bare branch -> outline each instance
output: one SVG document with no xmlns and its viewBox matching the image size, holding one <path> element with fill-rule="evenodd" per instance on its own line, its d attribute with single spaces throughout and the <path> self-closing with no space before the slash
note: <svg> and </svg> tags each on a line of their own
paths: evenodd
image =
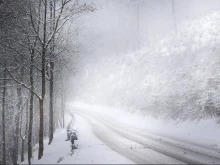
<svg viewBox="0 0 220 165">
<path fill-rule="evenodd" d="M 34 93 L 34 94 L 38 99 L 42 99 L 38 94 L 29 87 L 23 83 L 17 80 L 11 73 L 5 65 L 0 62 L 0 65 L 4 67 L 10 76 L 15 82 L 19 84 L 25 88 L 29 90 L 33 93 Z"/>
</svg>

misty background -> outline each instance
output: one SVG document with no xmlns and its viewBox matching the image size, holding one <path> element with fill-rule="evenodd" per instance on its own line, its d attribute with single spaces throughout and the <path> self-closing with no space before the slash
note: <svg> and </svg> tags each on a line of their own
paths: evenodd
<svg viewBox="0 0 220 165">
<path fill-rule="evenodd" d="M 199 118 L 217 116 L 219 115 L 218 83 L 219 81 L 219 60 L 218 56 L 219 46 L 219 14 L 220 2 L 216 0 L 137 0 L 90 0 L 96 5 L 97 10 L 90 14 L 84 16 L 79 19 L 80 32 L 77 37 L 82 46 L 82 51 L 74 54 L 75 77 L 73 77 L 70 85 L 69 96 L 76 101 L 113 107 L 122 108 L 131 111 L 140 111 L 147 115 L 160 116 L 168 116 L 174 118 Z"/>
</svg>

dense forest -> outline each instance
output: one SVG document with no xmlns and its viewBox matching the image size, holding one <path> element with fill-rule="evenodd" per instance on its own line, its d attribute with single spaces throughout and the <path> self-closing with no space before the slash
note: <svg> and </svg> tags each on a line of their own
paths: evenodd
<svg viewBox="0 0 220 165">
<path fill-rule="evenodd" d="M 94 7 L 76 0 L 0 0 L 0 87 L 1 93 L 0 97 L 1 113 L 0 122 L 1 120 L 0 128 L 1 132 L 0 141 L 0 164 L 16 164 L 25 160 L 27 156 L 30 164 L 31 162 L 33 148 L 38 142 L 39 146 L 38 159 L 42 158 L 44 149 L 44 145 L 43 141 L 45 137 L 49 137 L 48 145 L 53 142 L 53 134 L 57 127 L 64 127 L 65 98 L 68 88 L 67 78 L 72 74 L 74 69 L 70 63 L 72 59 L 73 53 L 78 51 L 76 42 L 68 37 L 70 35 L 77 36 L 77 27 L 73 22 L 81 15 L 93 11 Z M 67 23 L 71 30 L 67 29 Z"/>
</svg>

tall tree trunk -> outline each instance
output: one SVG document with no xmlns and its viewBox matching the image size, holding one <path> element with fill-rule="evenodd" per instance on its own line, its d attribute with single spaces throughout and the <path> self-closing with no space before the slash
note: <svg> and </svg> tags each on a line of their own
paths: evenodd
<svg viewBox="0 0 220 165">
<path fill-rule="evenodd" d="M 22 101 L 21 94 L 21 87 L 18 87 L 17 90 L 17 95 L 18 99 L 17 106 L 17 112 L 14 113 L 16 113 L 15 116 L 15 127 L 16 125 L 14 136 L 14 144 L 13 148 L 14 146 L 13 153 L 13 164 L 17 164 L 18 159 L 18 155 L 19 139 L 19 131 L 20 117 L 20 113 Z"/>
<path fill-rule="evenodd" d="M 28 99 L 26 106 L 26 116 L 25 114 L 26 117 L 25 122 L 26 120 L 25 124 L 26 122 L 25 127 L 25 139 L 29 138 L 28 137 L 28 126 L 29 122 L 28 124 L 29 114 L 29 101 Z M 27 145 L 25 145 L 25 154 L 28 150 Z M 25 144 L 27 144 L 26 142 Z"/>
<path fill-rule="evenodd" d="M 21 145 L 21 162 L 25 161 L 24 160 L 24 148 L 25 136 L 26 135 L 22 136 L 22 132 L 23 116 L 23 108 L 25 107 L 22 107 L 23 98 L 22 97 L 22 88 L 20 87 L 21 88 L 17 88 L 18 96 L 18 103 L 17 107 L 19 116 L 18 120 L 19 118 L 18 127 L 17 125 L 18 129 L 19 129 L 19 125 L 20 125 L 20 129 Z M 19 78 L 21 82 L 23 82 L 24 70 L 22 67 L 19 71 L 20 71 L 20 76 Z M 17 137 L 18 139 L 17 154 L 18 157 L 19 143 L 19 135 Z M 23 57 L 21 57 L 21 62 L 23 65 Z M 19 130 L 18 131 L 19 134 Z"/>
<path fill-rule="evenodd" d="M 64 91 L 64 83 L 62 79 L 62 88 L 61 95 L 62 95 L 61 100 L 61 104 L 62 116 L 63 122 L 62 125 L 64 129 L 65 126 L 65 118 L 64 120 L 65 116 L 65 104 Z"/>
<path fill-rule="evenodd" d="M 6 86 L 5 88 L 6 84 L 6 80 L 3 81 L 3 85 L 2 100 L 2 152 L 3 164 L 6 164 L 6 147 L 5 132 L 5 104 L 6 90 Z M 4 78 L 6 78 L 6 70 L 5 68 L 3 75 L 4 73 Z"/>
<path fill-rule="evenodd" d="M 38 160 L 40 160 L 41 159 L 43 155 L 44 145 L 43 141 L 44 133 L 44 101 L 46 84 L 45 80 L 46 76 L 45 78 L 46 74 L 45 76 L 46 70 L 45 71 L 46 67 L 45 69 L 46 59 L 46 49 L 47 48 L 43 47 L 42 56 L 42 72 L 41 70 L 42 78 L 42 92 L 41 90 L 42 94 L 41 97 L 43 98 L 39 99 L 40 113 L 40 117 L 39 134 L 39 145 L 38 156 Z"/>
<path fill-rule="evenodd" d="M 50 52 L 50 66 L 49 70 L 50 74 L 50 106 L 49 123 L 49 142 L 48 144 L 50 145 L 53 139 L 54 125 L 54 106 L 53 108 L 54 102 L 54 74 L 53 76 L 54 68 L 54 64 L 53 60 L 54 56 L 54 36 L 53 39 L 51 43 Z M 50 3 L 50 11 L 51 27 L 51 33 L 53 33 L 55 20 L 55 2 L 54 2 L 51 0 Z"/>
<path fill-rule="evenodd" d="M 42 82 L 41 87 L 42 85 L 41 94 L 41 99 L 39 99 L 40 111 L 40 119 L 39 136 L 39 146 L 38 155 L 38 159 L 41 159 L 43 155 L 44 147 L 43 141 L 44 133 L 44 100 L 46 88 L 46 79 L 45 81 L 46 75 L 46 53 L 47 47 L 46 43 L 47 31 L 47 0 L 45 0 L 44 3 L 45 8 L 44 9 L 44 15 L 43 32 L 43 38 L 42 53 L 41 58 L 42 62 L 41 71 Z"/>
<path fill-rule="evenodd" d="M 53 139 L 53 137 L 54 127 L 53 129 L 54 123 L 53 119 L 54 117 L 53 111 L 53 107 L 54 101 L 53 103 L 54 97 L 54 91 L 53 86 L 54 88 L 53 80 L 54 82 L 53 72 L 54 64 L 52 61 L 50 64 L 50 111 L 49 120 L 50 118 L 49 125 L 49 143 L 50 145 Z"/>
<path fill-rule="evenodd" d="M 40 120 L 39 135 L 39 145 L 38 156 L 38 160 L 42 158 L 43 154 L 44 147 L 43 140 L 43 127 L 44 125 L 43 116 L 44 118 L 43 113 L 43 101 L 45 100 L 41 99 L 39 100 L 40 112 Z"/>
<path fill-rule="evenodd" d="M 32 92 L 30 92 L 30 101 L 29 116 L 29 121 L 28 136 L 28 163 L 31 164 L 32 152 L 32 134 L 33 118 L 33 109 L 34 99 L 33 101 L 34 97 L 34 93 Z M 33 70 L 34 54 L 34 49 L 32 49 L 30 64 L 30 86 L 31 90 L 34 90 L 34 85 L 33 74 Z"/>
<path fill-rule="evenodd" d="M 24 160 L 24 156 L 25 142 L 25 136 L 26 135 L 22 136 L 22 125 L 23 117 L 23 113 L 21 113 L 21 123 L 20 128 L 21 142 L 21 156 L 20 154 L 21 158 L 21 162 L 25 161 Z"/>
<path fill-rule="evenodd" d="M 20 153 L 21 158 L 21 162 L 25 161 L 24 160 L 25 146 L 25 140 L 27 135 L 28 121 L 28 99 L 25 104 L 26 104 L 26 109 L 25 116 L 26 114 L 25 118 L 26 116 L 25 125 L 24 135 L 22 134 L 23 126 L 23 114 L 24 116 L 23 109 L 25 107 L 22 107 L 21 112 L 20 126 L 20 130 L 21 144 L 21 155 Z"/>
<path fill-rule="evenodd" d="M 42 158 L 44 149 L 44 141 L 43 143 L 44 138 L 43 140 L 44 134 L 44 111 L 43 113 L 44 105 L 44 101 L 43 99 L 39 99 L 40 113 L 40 121 L 39 136 L 39 145 L 38 156 L 38 160 Z"/>
</svg>

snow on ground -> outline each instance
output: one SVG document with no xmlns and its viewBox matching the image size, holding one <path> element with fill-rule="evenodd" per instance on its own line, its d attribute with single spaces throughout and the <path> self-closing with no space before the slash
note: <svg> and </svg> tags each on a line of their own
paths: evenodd
<svg viewBox="0 0 220 165">
<path fill-rule="evenodd" d="M 109 148 L 101 141 L 96 138 L 91 129 L 87 121 L 85 121 L 82 117 L 78 116 L 76 116 L 76 121 L 74 129 L 77 129 L 79 132 L 79 149 L 73 157 L 69 157 L 61 163 L 68 164 L 66 163 L 86 164 L 132 164 L 134 163 L 125 158 Z"/>
<path fill-rule="evenodd" d="M 64 129 L 57 130 L 54 135 L 54 139 L 52 144 L 48 146 L 48 139 L 44 139 L 44 155 L 41 160 L 37 160 L 37 153 L 38 155 L 37 144 L 34 148 L 34 154 L 33 164 L 134 164 L 133 162 L 117 153 L 109 148 L 98 139 L 96 137 L 93 133 L 88 122 L 80 116 L 76 116 L 74 124 L 74 129 L 78 130 L 79 134 L 79 138 L 76 143 L 80 146 L 79 147 L 72 156 L 69 155 L 70 151 L 70 141 L 65 141 L 66 137 L 66 130 Z M 68 115 L 66 115 L 66 125 L 71 121 L 71 117 Z M 23 164 L 28 164 L 27 159 Z"/>
<path fill-rule="evenodd" d="M 220 124 L 217 124 L 215 118 L 209 119 L 205 119 L 198 121 L 182 121 L 172 120 L 156 119 L 151 117 L 143 116 L 139 114 L 133 114 L 129 113 L 124 110 L 115 109 L 107 107 L 89 105 L 82 103 L 77 102 L 73 103 L 68 103 L 69 109 L 74 108 L 88 110 L 97 112 L 102 113 L 106 115 L 113 120 L 119 121 L 124 124 L 134 127 L 146 130 L 149 132 L 163 136 L 188 142 L 205 146 L 211 148 L 216 148 L 220 149 Z"/>
</svg>

